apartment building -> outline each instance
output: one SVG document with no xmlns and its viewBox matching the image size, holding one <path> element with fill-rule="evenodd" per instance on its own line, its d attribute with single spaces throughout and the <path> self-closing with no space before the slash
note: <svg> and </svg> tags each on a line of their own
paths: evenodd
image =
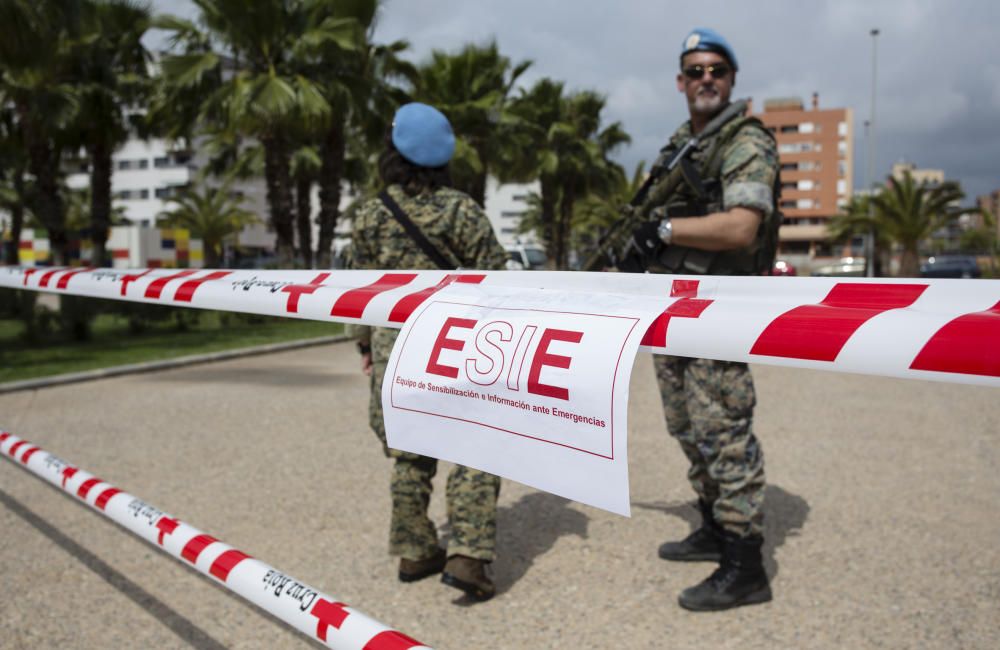
<svg viewBox="0 0 1000 650">
<path fill-rule="evenodd" d="M 798 259 L 836 256 L 828 240 L 826 230 L 828 221 L 845 207 L 851 198 L 853 185 L 853 116 L 851 108 L 820 109 L 818 94 L 814 93 L 808 110 L 799 98 L 768 99 L 764 102 L 763 111 L 755 114 L 776 137 L 781 167 L 781 195 L 780 206 L 784 215 L 784 224 L 780 230 L 779 255 Z"/>
<path fill-rule="evenodd" d="M 207 163 L 194 147 L 189 148 L 180 143 L 155 138 L 147 139 L 131 137 L 112 155 L 112 200 L 114 208 L 120 209 L 126 220 L 138 226 L 156 226 L 161 216 L 171 208 L 170 200 L 179 191 L 196 182 L 199 169 Z M 267 209 L 265 187 L 262 179 L 235 183 L 231 189 L 244 197 L 243 206 L 259 216 L 260 222 L 245 228 L 239 235 L 238 245 L 244 248 L 273 250 L 275 237 L 267 228 Z M 77 190 L 87 189 L 90 182 L 88 160 L 84 158 L 66 161 L 68 187 Z"/>
</svg>

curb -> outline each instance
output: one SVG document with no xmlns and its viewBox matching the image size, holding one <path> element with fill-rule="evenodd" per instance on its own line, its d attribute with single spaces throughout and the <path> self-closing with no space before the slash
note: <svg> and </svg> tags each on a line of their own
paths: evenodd
<svg viewBox="0 0 1000 650">
<path fill-rule="evenodd" d="M 67 384 L 107 378 L 123 375 L 157 371 L 192 365 L 215 362 L 243 357 L 260 355 L 347 341 L 352 338 L 342 334 L 237 349 L 199 355 L 192 355 L 159 361 L 137 363 L 26 380 L 0 383 L 0 394 L 26 390 L 32 390 Z"/>
</svg>

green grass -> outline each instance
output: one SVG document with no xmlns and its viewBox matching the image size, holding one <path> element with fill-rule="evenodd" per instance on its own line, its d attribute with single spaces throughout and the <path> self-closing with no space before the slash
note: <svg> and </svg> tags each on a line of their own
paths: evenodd
<svg viewBox="0 0 1000 650">
<path fill-rule="evenodd" d="M 82 342 L 69 340 L 64 335 L 50 334 L 41 342 L 29 345 L 23 336 L 24 326 L 20 321 L 0 320 L 0 382 L 23 380 L 59 374 L 229 350 L 260 345 L 339 334 L 343 332 L 342 324 L 281 318 L 253 317 L 215 312 L 200 312 L 195 323 L 187 323 L 182 329 L 174 319 L 148 325 L 144 332 L 130 333 L 128 319 L 122 315 L 101 314 L 93 321 L 90 340 Z"/>
</svg>

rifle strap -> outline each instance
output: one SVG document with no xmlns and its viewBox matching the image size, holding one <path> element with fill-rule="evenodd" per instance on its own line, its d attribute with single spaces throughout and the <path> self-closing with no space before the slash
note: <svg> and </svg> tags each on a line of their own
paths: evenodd
<svg viewBox="0 0 1000 650">
<path fill-rule="evenodd" d="M 442 270 L 455 270 L 455 265 L 449 262 L 441 253 L 426 237 L 407 215 L 393 198 L 389 195 L 388 190 L 384 190 L 377 196 L 411 238 L 432 261 Z"/>
</svg>

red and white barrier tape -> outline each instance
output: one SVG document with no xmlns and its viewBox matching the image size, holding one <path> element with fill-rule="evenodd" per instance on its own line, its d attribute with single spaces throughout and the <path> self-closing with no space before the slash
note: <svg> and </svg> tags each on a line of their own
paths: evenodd
<svg viewBox="0 0 1000 650">
<path fill-rule="evenodd" d="M 556 292 L 608 293 L 663 297 L 665 310 L 642 341 L 651 352 L 869 374 L 1000 386 L 1000 280 L 851 279 L 841 278 L 704 277 L 609 273 L 468 271 L 253 271 L 152 269 L 125 271 L 108 269 L 0 267 L 0 286 L 151 303 L 327 321 L 398 327 L 430 296 L 453 282 L 500 288 L 540 289 Z"/>
<path fill-rule="evenodd" d="M 172 555 L 305 634 L 322 642 L 329 647 L 346 650 L 407 650 L 427 646 L 378 622 L 355 609 L 177 519 L 172 516 L 10 433 L 0 430 L 0 455 L 28 470 L 77 498 L 151 544 Z"/>
</svg>

